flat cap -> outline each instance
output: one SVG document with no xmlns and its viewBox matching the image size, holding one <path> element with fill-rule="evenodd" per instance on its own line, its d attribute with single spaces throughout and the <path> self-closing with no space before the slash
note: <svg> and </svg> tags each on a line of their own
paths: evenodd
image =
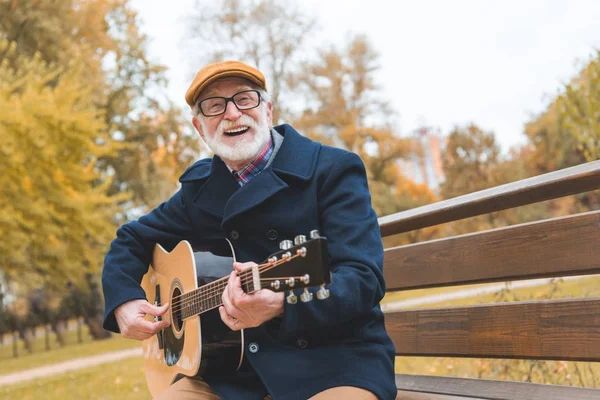
<svg viewBox="0 0 600 400">
<path fill-rule="evenodd" d="M 259 70 L 239 61 L 224 61 L 219 63 L 210 64 L 201 69 L 196 75 L 193 81 L 187 91 L 185 97 L 187 103 L 192 107 L 201 92 L 207 85 L 220 78 L 229 77 L 239 77 L 247 79 L 257 84 L 262 89 L 266 90 L 266 81 L 264 76 Z"/>
</svg>

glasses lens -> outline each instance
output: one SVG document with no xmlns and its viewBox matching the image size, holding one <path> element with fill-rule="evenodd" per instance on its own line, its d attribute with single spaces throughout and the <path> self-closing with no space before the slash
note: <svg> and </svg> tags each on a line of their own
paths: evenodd
<svg viewBox="0 0 600 400">
<path fill-rule="evenodd" d="M 236 94 L 233 96 L 233 100 L 239 109 L 249 109 L 258 106 L 259 102 L 259 95 L 257 91 L 245 91 Z"/>
<path fill-rule="evenodd" d="M 245 110 L 257 107 L 260 103 L 260 96 L 258 91 L 254 90 L 249 90 L 247 91 L 239 92 L 230 98 L 218 97 L 214 97 L 206 99 L 200 102 L 199 105 L 202 112 L 205 116 L 214 116 L 222 114 L 226 111 L 227 104 L 231 99 L 239 110 Z"/>
<path fill-rule="evenodd" d="M 200 105 L 202 112 L 206 115 L 217 115 L 221 113 L 225 110 L 225 98 L 210 98 L 201 102 Z"/>
</svg>

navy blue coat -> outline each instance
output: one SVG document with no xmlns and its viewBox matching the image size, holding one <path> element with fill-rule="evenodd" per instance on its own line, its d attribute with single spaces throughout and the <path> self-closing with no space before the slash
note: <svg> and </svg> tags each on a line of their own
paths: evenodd
<svg viewBox="0 0 600 400">
<path fill-rule="evenodd" d="M 244 330 L 246 344 L 258 344 L 258 352 L 244 352 L 252 368 L 250 374 L 206 380 L 224 398 L 261 398 L 266 388 L 274 399 L 305 399 L 327 388 L 346 385 L 366 388 L 382 399 L 396 398 L 394 378 L 394 346 L 385 330 L 384 317 L 379 305 L 385 291 L 383 272 L 383 249 L 376 215 L 371 205 L 364 164 L 356 154 L 314 142 L 300 135 L 289 125 L 274 127 L 285 139 L 270 166 L 241 188 L 219 157 L 197 161 L 180 178 L 181 188 L 175 195 L 145 216 L 120 228 L 105 259 L 103 282 L 105 298 L 105 328 L 117 332 L 118 328 L 114 315 L 115 308 L 129 300 L 146 298 L 138 283 L 147 270 L 154 244 L 159 243 L 169 250 L 184 239 L 199 247 L 208 241 L 230 237 L 239 261 L 261 261 L 278 250 L 279 242 L 316 229 L 327 238 L 332 273 L 331 296 L 326 300 L 285 306 L 284 315 L 257 328 Z M 258 374 L 263 386 L 254 374 Z"/>
</svg>

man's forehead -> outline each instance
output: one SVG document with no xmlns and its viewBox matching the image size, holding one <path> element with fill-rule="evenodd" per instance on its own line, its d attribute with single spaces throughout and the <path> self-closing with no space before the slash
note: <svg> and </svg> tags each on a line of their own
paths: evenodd
<svg viewBox="0 0 600 400">
<path fill-rule="evenodd" d="M 200 99 L 215 96 L 223 96 L 231 92 L 229 96 L 239 91 L 254 89 L 258 89 L 258 86 L 252 82 L 246 79 L 237 77 L 226 77 L 224 78 L 220 78 L 211 83 L 202 91 L 198 97 Z"/>
</svg>

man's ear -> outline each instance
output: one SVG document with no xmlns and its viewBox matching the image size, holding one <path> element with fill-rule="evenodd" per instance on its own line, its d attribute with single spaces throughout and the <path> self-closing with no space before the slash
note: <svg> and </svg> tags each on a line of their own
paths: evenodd
<svg viewBox="0 0 600 400">
<path fill-rule="evenodd" d="M 197 117 L 194 116 L 192 119 L 192 123 L 195 128 L 203 140 L 204 140 L 204 134 L 202 129 L 202 125 Z"/>
<path fill-rule="evenodd" d="M 267 117 L 268 125 L 272 127 L 273 125 L 273 113 L 272 115 L 273 104 L 270 102 L 268 102 L 267 105 Z"/>
</svg>

